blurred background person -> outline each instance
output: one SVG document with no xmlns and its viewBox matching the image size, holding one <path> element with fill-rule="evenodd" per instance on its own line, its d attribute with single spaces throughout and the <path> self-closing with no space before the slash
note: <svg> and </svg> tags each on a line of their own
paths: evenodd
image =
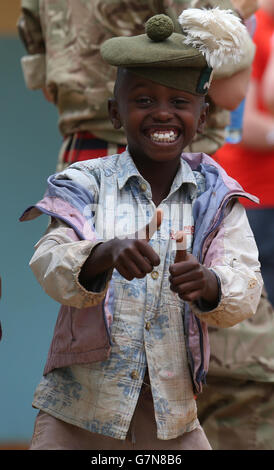
<svg viewBox="0 0 274 470">
<path fill-rule="evenodd" d="M 246 99 L 232 116 L 232 120 L 227 142 L 214 156 L 217 161 L 250 192 L 260 198 L 260 205 L 253 205 L 243 200 L 259 249 L 262 273 L 267 293 L 263 293 L 256 315 L 252 320 L 245 321 L 241 326 L 227 330 L 210 330 L 211 359 L 207 386 L 198 401 L 200 405 L 200 419 L 214 449 L 274 449 L 274 313 L 273 309 L 274 297 L 274 186 L 272 173 L 274 166 L 274 48 L 273 40 L 274 26 L 274 0 L 259 0 L 259 9 L 256 15 L 256 30 L 253 38 L 256 45 L 256 53 Z"/>
</svg>

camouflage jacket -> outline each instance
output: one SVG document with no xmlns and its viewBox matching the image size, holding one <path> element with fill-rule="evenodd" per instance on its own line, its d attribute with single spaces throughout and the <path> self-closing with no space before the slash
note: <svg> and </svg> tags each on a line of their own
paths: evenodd
<svg viewBox="0 0 274 470">
<path fill-rule="evenodd" d="M 29 55 L 22 57 L 22 65 L 26 83 L 29 89 L 46 88 L 59 111 L 59 127 L 62 134 L 67 135 L 79 131 L 89 131 L 99 138 L 115 143 L 125 144 L 125 137 L 122 130 L 114 130 L 108 116 L 107 99 L 111 96 L 115 77 L 115 69 L 104 62 L 100 54 L 100 45 L 107 39 L 114 36 L 143 34 L 145 21 L 154 14 L 165 13 L 176 19 L 183 9 L 195 6 L 208 8 L 218 4 L 223 8 L 232 8 L 229 0 L 216 1 L 210 0 L 151 0 L 22 0 L 22 13 L 18 23 L 19 33 Z M 210 113 L 205 133 L 197 136 L 191 148 L 185 151 L 213 153 L 224 143 L 224 130 L 229 121 L 229 112 L 216 107 L 210 102 Z"/>
</svg>

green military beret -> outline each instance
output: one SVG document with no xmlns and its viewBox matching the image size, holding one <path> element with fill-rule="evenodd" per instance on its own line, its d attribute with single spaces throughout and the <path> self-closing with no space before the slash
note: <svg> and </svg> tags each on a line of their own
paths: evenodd
<svg viewBox="0 0 274 470">
<path fill-rule="evenodd" d="M 192 47 L 185 43 L 185 34 L 174 32 L 174 26 L 172 20 L 167 16 L 162 14 L 154 16 L 147 21 L 145 30 L 145 34 L 131 37 L 122 37 L 112 38 L 106 41 L 101 47 L 101 54 L 105 61 L 114 66 L 128 68 L 132 72 L 142 77 L 149 79 L 162 85 L 192 93 L 198 95 L 205 95 L 208 90 L 211 78 L 212 68 L 208 66 L 207 62 L 203 54 L 197 48 Z"/>
</svg>

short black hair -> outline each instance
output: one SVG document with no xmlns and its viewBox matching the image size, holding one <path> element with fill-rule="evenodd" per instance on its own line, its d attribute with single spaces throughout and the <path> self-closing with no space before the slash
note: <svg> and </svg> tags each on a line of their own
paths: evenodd
<svg viewBox="0 0 274 470">
<path fill-rule="evenodd" d="M 126 69 L 123 67 L 119 66 L 117 69 L 116 80 L 115 79 L 114 91 L 114 95 L 115 99 L 117 99 L 118 93 L 119 88 L 122 80 L 122 76 L 125 72 Z"/>
</svg>

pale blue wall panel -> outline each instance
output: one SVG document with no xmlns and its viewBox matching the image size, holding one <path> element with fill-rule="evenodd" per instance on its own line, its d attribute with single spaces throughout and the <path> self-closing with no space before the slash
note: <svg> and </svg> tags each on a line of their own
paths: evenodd
<svg viewBox="0 0 274 470">
<path fill-rule="evenodd" d="M 0 240 L 0 274 L 2 278 L 2 299 L 0 303 L 0 315 L 3 331 L 3 338 L 0 345 L 0 444 L 6 441 L 28 441 L 31 437 L 35 412 L 31 406 L 34 389 L 41 376 L 47 353 L 59 306 L 44 293 L 27 265 L 33 252 L 33 246 L 45 229 L 48 221 L 45 215 L 32 222 L 19 223 L 18 218 L 24 209 L 41 198 L 45 189 L 47 176 L 54 172 L 61 140 L 57 126 L 57 114 L 54 106 L 46 101 L 40 91 L 29 91 L 25 87 L 20 65 L 20 59 L 24 51 L 18 39 L 1 37 L 0 42 L 0 154 L 1 161 L 0 182 L 1 231 Z"/>
</svg>

